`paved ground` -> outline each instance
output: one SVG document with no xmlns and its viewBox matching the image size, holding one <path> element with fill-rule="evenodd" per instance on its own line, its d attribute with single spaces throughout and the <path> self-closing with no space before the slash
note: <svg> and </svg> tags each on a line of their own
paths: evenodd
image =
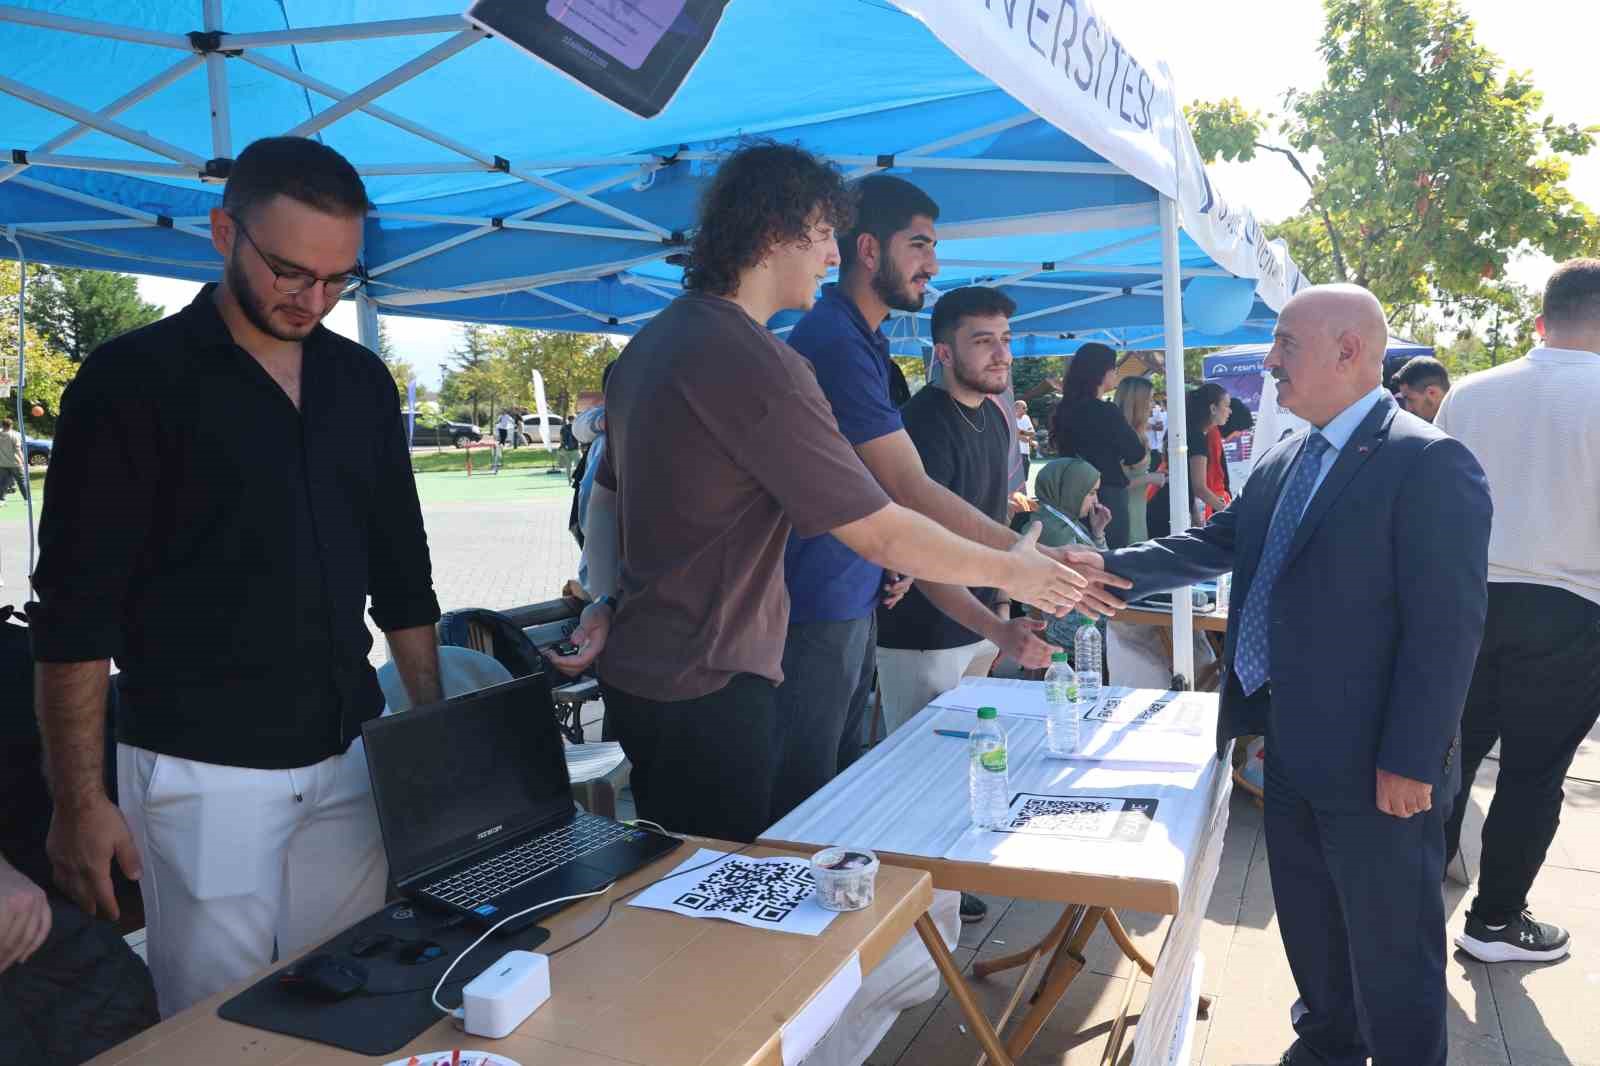
<svg viewBox="0 0 1600 1066">
<path fill-rule="evenodd" d="M 474 606 L 500 609 L 554 598 L 565 581 L 576 576 L 579 550 L 566 528 L 572 493 L 564 478 L 542 471 L 509 470 L 499 475 L 452 473 L 425 474 L 418 477 L 434 571 L 435 585 L 444 609 Z M 24 503 L 14 494 L 0 508 L 0 577 L 6 584 L 0 591 L 0 604 L 21 602 L 26 598 L 23 581 L 28 555 Z M 380 641 L 374 656 L 385 658 Z M 36 506 L 44 493 L 36 493 Z"/>
<path fill-rule="evenodd" d="M 1568 927 L 1574 935 L 1575 956 L 1556 964 L 1483 966 L 1456 952 L 1449 963 L 1453 1066 L 1600 1066 L 1600 733 L 1599 728 L 1584 747 L 1569 779 L 1561 827 L 1531 900 L 1535 914 Z M 561 478 L 545 473 L 508 472 L 497 477 L 433 474 L 419 478 L 437 585 L 444 607 L 511 607 L 551 598 L 576 571 L 578 550 L 565 528 L 571 494 Z M 1207 959 L 1204 987 L 1217 1001 L 1199 1033 L 1196 1062 L 1208 1066 L 1255 1066 L 1273 1063 L 1292 1038 L 1287 1012 L 1295 994 L 1277 931 L 1258 810 L 1247 799 L 1235 796 L 1223 861 L 1201 947 Z M 1074 1066 L 1099 1062 L 1110 1021 L 1121 1001 L 1131 970 L 1101 930 L 1088 953 L 1089 965 L 1036 1042 L 1023 1066 Z M 868 1061 L 873 1066 L 940 1066 L 971 1063 L 977 1053 L 946 994 L 904 1015 Z M 964 929 L 957 961 L 966 969 L 976 957 L 1014 952 L 1040 936 L 1058 915 L 1055 908 L 1025 901 L 992 899 L 990 920 Z M 0 509 L 0 603 L 19 602 L 26 543 L 21 503 L 14 497 Z M 1491 760 L 1479 775 L 1466 828 L 1468 858 L 1476 871 L 1479 832 L 1497 768 Z M 1125 912 L 1124 921 L 1149 956 L 1158 948 L 1167 924 L 1154 916 Z M 977 983 L 994 1015 L 1010 995 L 1013 974 Z M 1452 933 L 1460 929 L 1470 890 L 1446 885 Z"/>
</svg>

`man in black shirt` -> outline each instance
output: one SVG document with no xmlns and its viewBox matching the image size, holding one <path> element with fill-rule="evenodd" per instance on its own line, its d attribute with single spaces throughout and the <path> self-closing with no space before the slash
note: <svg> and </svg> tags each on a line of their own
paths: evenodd
<svg viewBox="0 0 1600 1066">
<path fill-rule="evenodd" d="M 996 289 L 976 286 L 952 290 L 940 298 L 933 311 L 934 356 L 943 369 L 941 384 L 924 387 L 901 408 L 901 416 L 929 477 L 999 523 L 1006 520 L 1013 422 L 1012 408 L 999 402 L 1011 383 L 1010 318 L 1016 304 Z M 1010 601 L 995 589 L 969 589 L 918 580 L 899 605 L 878 610 L 878 668 L 886 730 L 892 732 L 942 692 L 954 687 L 965 674 L 986 675 L 1007 629 L 1024 629 L 1036 636 L 1044 623 L 1010 617 Z"/>
<path fill-rule="evenodd" d="M 90 356 L 63 397 L 31 610 L 39 712 L 55 804 L 48 845 L 56 884 L 91 914 L 118 915 L 109 877 L 112 860 L 142 884 L 150 959 L 163 1013 L 169 1015 L 282 957 L 382 905 L 387 871 L 370 796 L 359 727 L 383 710 L 362 612 L 368 601 L 414 704 L 440 697 L 434 625 L 440 614 L 394 382 L 376 355 L 319 325 L 341 296 L 357 288 L 366 193 L 354 169 L 332 149 L 302 138 L 273 138 L 250 145 L 236 161 L 210 228 L 225 274 L 180 313 L 107 343 Z M 102 786 L 104 711 L 110 659 L 118 662 L 118 811 Z"/>
</svg>

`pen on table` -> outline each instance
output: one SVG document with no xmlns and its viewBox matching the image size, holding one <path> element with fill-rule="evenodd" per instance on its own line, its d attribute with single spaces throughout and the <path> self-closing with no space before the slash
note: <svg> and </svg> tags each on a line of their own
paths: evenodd
<svg viewBox="0 0 1600 1066">
<path fill-rule="evenodd" d="M 968 731 L 953 730 L 936 728 L 932 731 L 937 735 L 961 739 L 970 739 L 971 735 Z"/>
</svg>

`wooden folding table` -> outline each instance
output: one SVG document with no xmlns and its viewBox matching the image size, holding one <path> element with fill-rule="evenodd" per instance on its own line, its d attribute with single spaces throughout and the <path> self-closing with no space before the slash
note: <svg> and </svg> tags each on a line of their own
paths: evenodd
<svg viewBox="0 0 1600 1066">
<path fill-rule="evenodd" d="M 921 871 L 885 866 L 878 874 L 875 904 L 868 910 L 840 915 L 816 938 L 618 904 L 601 930 L 551 963 L 552 998 L 502 1041 L 467 1036 L 445 1018 L 393 1055 L 373 1058 L 219 1019 L 216 1008 L 241 989 L 220 993 L 94 1059 L 95 1066 L 190 1066 L 243 1063 L 255 1066 L 337 1066 L 407 1060 L 410 1055 L 455 1048 L 496 1052 L 527 1066 L 617 1066 L 646 1063 L 656 1066 L 782 1066 L 784 1033 L 815 1002 L 819 1008 L 832 1001 L 818 995 L 858 956 L 861 974 L 872 972 L 933 902 L 929 876 Z M 690 839 L 684 847 L 619 883 L 611 894 L 582 902 L 546 921 L 552 935 L 541 951 L 558 949 L 597 926 L 611 901 L 672 871 L 700 846 L 733 852 L 739 845 Z M 746 855 L 771 855 L 773 849 L 753 848 Z"/>
</svg>

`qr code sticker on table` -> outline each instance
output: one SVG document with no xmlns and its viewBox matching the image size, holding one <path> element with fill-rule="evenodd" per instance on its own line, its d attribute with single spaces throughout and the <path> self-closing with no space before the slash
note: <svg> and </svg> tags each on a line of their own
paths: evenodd
<svg viewBox="0 0 1600 1066">
<path fill-rule="evenodd" d="M 778 925 L 787 920 L 801 903 L 811 896 L 814 888 L 814 877 L 805 863 L 793 860 L 754 862 L 731 858 L 709 871 L 693 888 L 676 897 L 675 904 L 690 911 L 721 915 L 738 914 L 765 924 Z"/>
<path fill-rule="evenodd" d="M 1114 797 L 1059 797 L 1019 794 L 1013 803 L 1004 831 L 1075 839 L 1137 843 L 1144 839 L 1153 823 L 1159 801 L 1155 799 Z"/>
</svg>

